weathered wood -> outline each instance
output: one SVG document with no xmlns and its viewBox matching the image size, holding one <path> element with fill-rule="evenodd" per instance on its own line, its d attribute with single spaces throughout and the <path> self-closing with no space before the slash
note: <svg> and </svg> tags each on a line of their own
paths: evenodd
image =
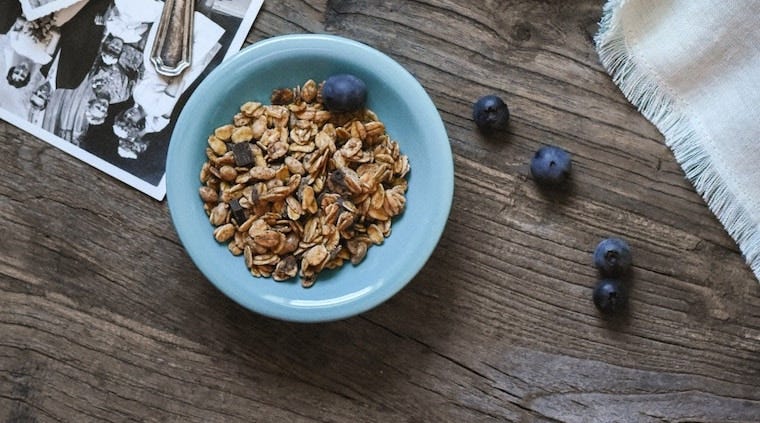
<svg viewBox="0 0 760 423">
<path fill-rule="evenodd" d="M 591 40 L 601 13 L 602 0 L 548 1 L 486 1 L 479 5 L 450 1 L 266 1 L 247 42 L 290 32 L 327 32 L 351 37 L 385 51 L 412 72 L 427 89 L 444 118 L 455 157 L 456 188 L 453 209 L 439 248 L 413 282 L 389 302 L 361 316 L 329 324 L 303 325 L 274 321 L 249 313 L 216 291 L 191 263 L 172 228 L 166 203 L 159 203 L 12 126 L 0 122 L 0 400 L 0 421 L 188 421 L 211 422 L 278 421 L 571 421 L 760 421 L 760 288 L 733 243 L 685 178 L 657 131 L 628 104 L 599 64 Z M 635 270 L 630 313 L 623 321 L 600 320 L 589 299 L 596 276 L 590 253 L 600 238 L 612 234 L 628 238 L 635 252 Z M 528 175 L 528 159 L 544 143 L 557 143 L 574 153 L 573 191 L 556 198 L 537 190 Z M 504 96 L 513 112 L 509 130 L 488 139 L 478 134 L 471 120 L 471 103 L 491 91 Z"/>
</svg>

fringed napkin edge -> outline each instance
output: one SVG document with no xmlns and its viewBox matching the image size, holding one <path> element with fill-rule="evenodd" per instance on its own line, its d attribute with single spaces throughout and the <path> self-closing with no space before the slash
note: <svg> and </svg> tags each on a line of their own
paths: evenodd
<svg viewBox="0 0 760 423">
<path fill-rule="evenodd" d="M 694 124 L 685 112 L 680 99 L 641 63 L 641 59 L 633 56 L 626 41 L 618 12 L 627 0 L 608 0 L 604 6 L 598 32 L 594 39 L 601 62 L 623 94 L 664 136 L 666 145 L 672 150 L 676 159 L 697 191 L 705 200 L 709 208 L 736 242 L 755 276 L 760 280 L 760 231 L 747 212 L 738 202 L 713 164 L 710 156 L 703 148 L 702 136 L 694 128 Z"/>
</svg>

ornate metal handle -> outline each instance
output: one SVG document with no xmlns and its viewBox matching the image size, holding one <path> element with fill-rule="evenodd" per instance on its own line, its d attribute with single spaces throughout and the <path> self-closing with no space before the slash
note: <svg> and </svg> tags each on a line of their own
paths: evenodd
<svg viewBox="0 0 760 423">
<path fill-rule="evenodd" d="M 172 77 L 177 76 L 190 66 L 193 26 L 194 0 L 166 0 L 157 32 L 151 55 L 151 61 L 159 74 Z"/>
</svg>

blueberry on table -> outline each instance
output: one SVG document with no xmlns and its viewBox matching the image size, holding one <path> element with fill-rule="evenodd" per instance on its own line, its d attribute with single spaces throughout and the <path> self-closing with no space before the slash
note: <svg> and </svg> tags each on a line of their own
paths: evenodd
<svg viewBox="0 0 760 423">
<path fill-rule="evenodd" d="M 570 174 L 571 168 L 571 155 L 565 150 L 556 146 L 543 146 L 536 152 L 531 160 L 530 170 L 533 177 L 540 185 L 555 186 L 561 184 L 567 180 Z"/>
<path fill-rule="evenodd" d="M 619 313 L 626 307 L 628 298 L 626 289 L 624 285 L 620 280 L 607 278 L 599 281 L 596 286 L 593 292 L 593 301 L 597 309 L 602 313 L 608 315 Z"/>
<path fill-rule="evenodd" d="M 488 132 L 505 128 L 508 122 L 510 115 L 508 107 L 502 99 L 495 95 L 487 95 L 478 99 L 473 106 L 473 119 L 478 127 L 481 131 Z"/>
<path fill-rule="evenodd" d="M 597 246 L 594 252 L 594 264 L 599 270 L 604 277 L 619 277 L 628 271 L 632 264 L 632 253 L 629 245 L 625 240 L 618 238 L 608 238 L 601 241 Z"/>
<path fill-rule="evenodd" d="M 328 110 L 339 112 L 350 112 L 362 109 L 365 105 L 367 94 L 367 89 L 366 84 L 362 80 L 355 76 L 350 74 L 336 74 L 327 78 L 322 87 L 322 102 Z"/>
</svg>

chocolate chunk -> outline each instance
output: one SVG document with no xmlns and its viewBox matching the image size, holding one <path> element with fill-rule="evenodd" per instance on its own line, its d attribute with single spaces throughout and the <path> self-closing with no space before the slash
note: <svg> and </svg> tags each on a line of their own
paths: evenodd
<svg viewBox="0 0 760 423">
<path fill-rule="evenodd" d="M 232 144 L 232 151 L 234 156 L 235 162 L 237 167 L 251 166 L 253 163 L 253 159 L 249 142 L 245 142 L 240 143 Z"/>
<path fill-rule="evenodd" d="M 271 96 L 270 101 L 272 105 L 286 105 L 292 103 L 296 97 L 292 89 L 286 88 L 278 89 L 273 91 Z"/>
<path fill-rule="evenodd" d="M 230 203 L 231 216 L 237 225 L 242 225 L 246 220 L 246 214 L 244 208 L 240 204 L 238 199 L 233 199 Z"/>
</svg>

